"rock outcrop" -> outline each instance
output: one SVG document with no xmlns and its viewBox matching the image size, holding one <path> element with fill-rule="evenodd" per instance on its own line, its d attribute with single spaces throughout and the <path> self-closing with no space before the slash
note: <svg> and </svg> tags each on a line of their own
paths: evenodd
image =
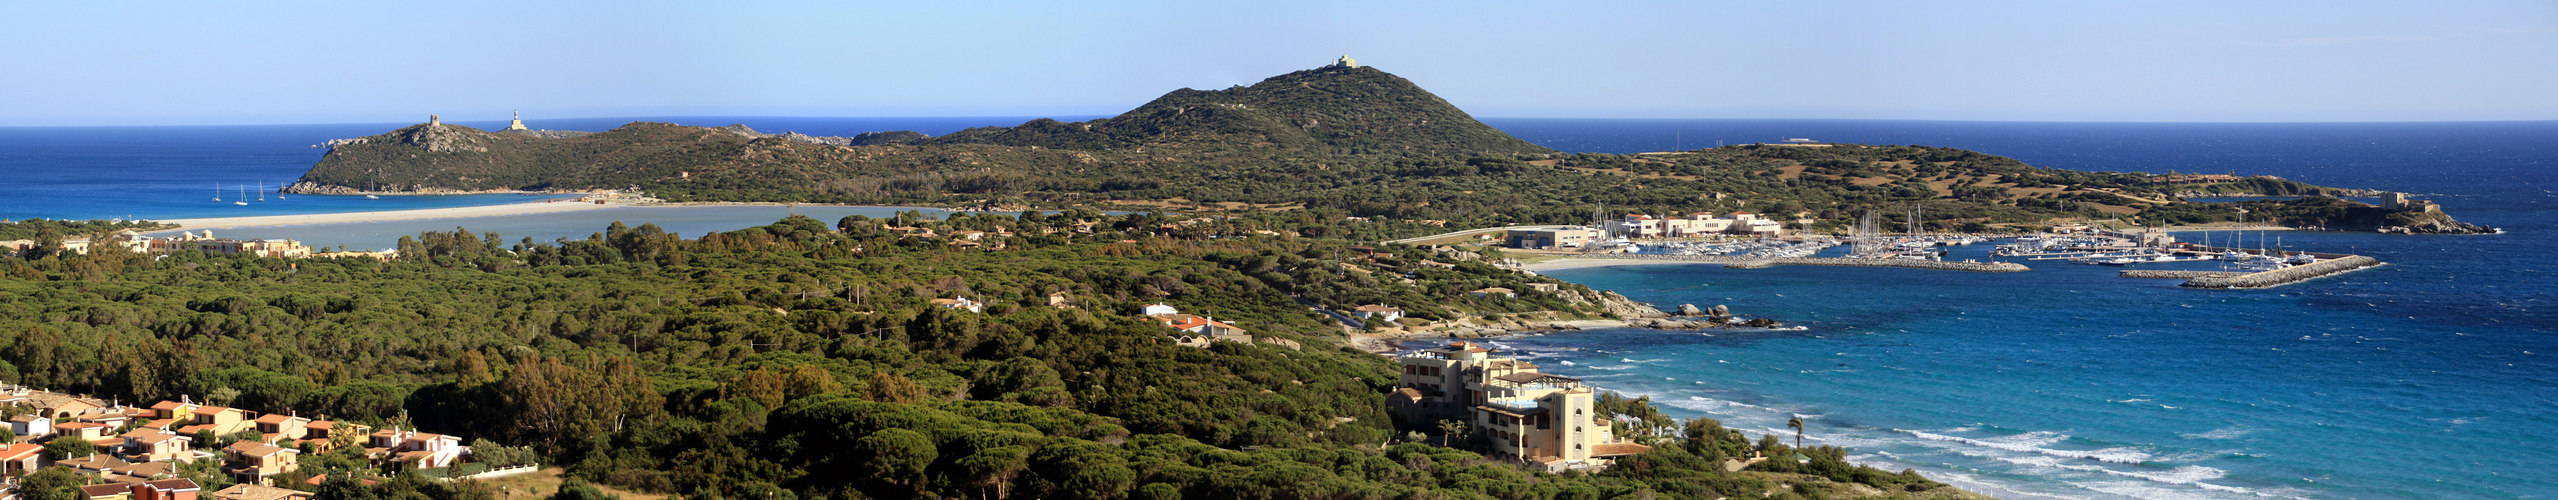
<svg viewBox="0 0 2558 500">
<path fill-rule="evenodd" d="M 2374 229 L 2377 232 L 2389 234 L 2492 234 L 2497 230 L 2487 227 L 2458 221 L 2439 212 L 2425 212 L 2411 211 L 2389 214 L 2384 224 Z"/>
<path fill-rule="evenodd" d="M 488 132 L 462 127 L 436 124 L 409 127 L 401 131 L 398 136 L 402 143 L 423 148 L 429 152 L 488 152 L 484 137 Z"/>
</svg>

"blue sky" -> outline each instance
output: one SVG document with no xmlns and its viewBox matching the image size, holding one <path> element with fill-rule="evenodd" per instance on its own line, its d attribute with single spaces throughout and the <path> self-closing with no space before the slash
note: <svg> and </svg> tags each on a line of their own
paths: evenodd
<svg viewBox="0 0 2558 500">
<path fill-rule="evenodd" d="M 875 116 L 1113 115 L 1175 88 L 1220 88 L 1323 64 L 1342 53 L 1412 80 L 1479 116 L 1633 118 L 1818 118 L 2074 121 L 2357 121 L 2558 119 L 2558 6 L 2546 1 L 2312 2 L 957 2 L 436 2 L 8 2 L 0 10 L 0 125 L 103 125 L 414 122 L 431 113 L 467 120 L 501 119 L 513 108 L 535 117 L 722 115 Z"/>
</svg>

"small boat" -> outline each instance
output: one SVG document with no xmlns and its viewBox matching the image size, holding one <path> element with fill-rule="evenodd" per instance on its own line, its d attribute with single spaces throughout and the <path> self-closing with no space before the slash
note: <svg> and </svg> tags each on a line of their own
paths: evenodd
<svg viewBox="0 0 2558 500">
<path fill-rule="evenodd" d="M 218 202 L 224 201 L 219 197 L 218 181 L 214 187 L 214 194 L 213 201 Z"/>
<path fill-rule="evenodd" d="M 264 195 L 265 192 L 263 188 L 262 181 L 258 181 L 258 186 L 261 191 L 261 193 L 257 201 L 262 202 L 266 201 Z"/>
</svg>

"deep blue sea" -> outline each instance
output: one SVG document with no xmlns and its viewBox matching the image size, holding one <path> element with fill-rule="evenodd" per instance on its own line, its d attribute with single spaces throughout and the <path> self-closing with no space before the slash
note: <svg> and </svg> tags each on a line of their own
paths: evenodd
<svg viewBox="0 0 2558 500">
<path fill-rule="evenodd" d="M 1503 339 L 1502 346 L 1558 372 L 1661 402 L 1684 416 L 1709 416 L 1754 432 L 1783 432 L 1787 416 L 1806 417 L 1810 442 L 1849 446 L 1861 462 L 1891 469 L 1912 468 L 1984 493 L 2006 497 L 2135 498 L 2525 498 L 2558 496 L 2558 336 L 2558 263 L 2558 122 L 2370 124 L 2137 124 L 1799 120 L 1588 120 L 1486 119 L 1487 123 L 1539 144 L 1572 152 L 1643 152 L 1807 137 L 1825 141 L 1962 147 L 2058 169 L 2268 173 L 2315 184 L 2405 191 L 2440 202 L 2456 218 L 2509 230 L 2493 236 L 2393 236 L 2357 233 L 2277 232 L 2286 247 L 2376 255 L 2390 266 L 2270 290 L 2214 291 L 2179 289 L 2174 281 L 2118 279 L 2111 268 L 2032 261 L 2035 271 L 2005 274 L 1801 267 L 1729 271 L 1710 266 L 1654 266 L 1561 270 L 1550 274 L 1665 306 L 1726 304 L 1742 315 L 1772 317 L 1809 330 L 1712 333 L 1606 330 Z M 320 157 L 319 141 L 378 133 L 405 123 L 228 127 L 0 128 L 0 218 L 175 218 L 403 209 L 529 201 L 527 196 L 362 197 L 295 196 L 233 207 L 237 184 L 290 182 Z M 585 236 L 613 218 L 633 224 L 660 221 L 687 234 L 770 222 L 778 207 L 727 210 L 585 213 L 573 219 L 442 220 L 352 229 L 314 227 L 267 229 L 274 237 L 370 239 L 458 225 L 539 239 Z M 651 120 L 827 135 L 903 129 L 939 134 L 965 127 L 1018 124 L 1023 118 L 837 118 L 677 117 Z M 534 128 L 601 131 L 630 119 L 536 120 Z M 1982 247 L 1956 250 L 1954 258 L 1987 258 Z M 454 121 L 489 129 L 503 121 Z"/>
<path fill-rule="evenodd" d="M 1494 120 L 1495 125 L 1540 144 L 1572 151 L 1631 152 L 1808 137 L 1825 141 L 1962 147 L 2068 169 L 2270 174 L 2316 184 L 2398 190 L 2441 201 L 2454 217 L 2510 231 L 2491 236 L 2410 236 L 2292 231 L 2270 233 L 2292 249 L 2362 252 L 2392 265 L 2270 290 L 2212 291 L 2177 288 L 2176 281 L 2117 279 L 2114 268 L 2039 261 L 2032 272 L 2005 274 L 1801 267 L 1743 270 L 1678 265 L 1558 270 L 1551 275 L 1666 306 L 1726 304 L 1742 315 L 1771 317 L 1810 328 L 1806 331 L 1694 333 L 1620 329 L 1501 340 L 1498 344 L 1556 371 L 1759 433 L 1784 433 L 1789 415 L 1807 419 L 1810 442 L 1848 446 L 1862 462 L 1890 469 L 1912 468 L 1994 496 L 2089 498 L 2525 498 L 2558 495 L 2558 334 L 2558 265 L 2548 257 L 2558 231 L 2558 123 L 2298 124 L 2133 124 L 1742 120 L 1663 121 Z M 1951 258 L 1988 258 L 1986 246 L 1956 250 Z"/>
<path fill-rule="evenodd" d="M 281 198 L 270 192 L 296 180 L 326 153 L 313 146 L 331 139 L 369 136 L 416 123 L 160 127 L 0 127 L 0 215 L 0 219 L 48 218 L 59 219 L 165 219 L 327 213 L 453 207 L 538 201 L 547 197 L 529 195 L 388 196 L 384 197 L 294 195 Z M 706 126 L 742 124 L 770 133 L 792 131 L 821 136 L 844 136 L 882 130 L 913 130 L 936 135 L 970 127 L 1020 124 L 1030 118 L 1014 117 L 841 118 L 769 117 L 649 117 L 530 120 L 527 125 L 537 129 L 601 131 L 639 120 Z M 456 124 L 494 130 L 506 127 L 506 121 L 450 120 Z M 249 206 L 232 205 L 246 196 Z"/>
</svg>

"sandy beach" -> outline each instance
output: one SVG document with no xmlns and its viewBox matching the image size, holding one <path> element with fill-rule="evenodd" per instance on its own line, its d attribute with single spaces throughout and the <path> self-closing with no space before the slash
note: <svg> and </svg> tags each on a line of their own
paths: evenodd
<svg viewBox="0 0 2558 500">
<path fill-rule="evenodd" d="M 557 201 L 462 207 L 407 210 L 216 218 L 174 219 L 158 221 L 180 226 L 166 231 L 203 230 L 392 221 L 543 214 L 569 212 L 636 205 L 625 203 L 598 204 L 589 202 Z"/>
</svg>

